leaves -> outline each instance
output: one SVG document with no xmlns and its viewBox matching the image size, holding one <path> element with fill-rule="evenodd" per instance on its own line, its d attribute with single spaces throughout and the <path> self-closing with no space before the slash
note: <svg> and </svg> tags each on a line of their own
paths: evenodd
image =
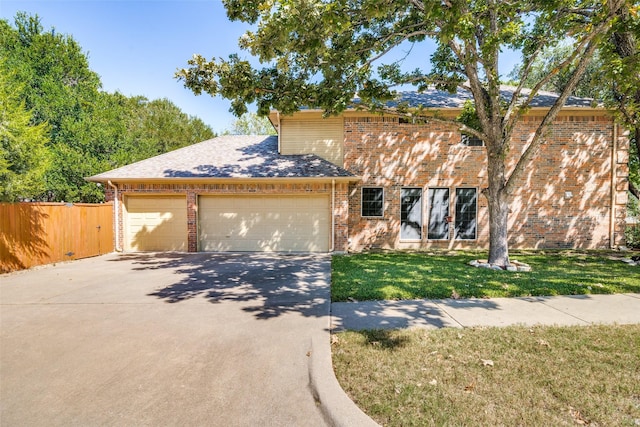
<svg viewBox="0 0 640 427">
<path fill-rule="evenodd" d="M 32 119 L 32 113 L 26 110 L 24 102 L 19 99 L 17 93 L 20 89 L 10 82 L 1 61 L 0 66 L 0 127 L 0 201 L 15 201 L 33 198 L 45 189 L 44 174 L 50 162 L 50 153 L 45 145 L 48 141 L 47 128 L 44 124 L 35 125 L 31 123 Z"/>
<path fill-rule="evenodd" d="M 14 27 L 0 19 L 0 69 L 2 90 L 9 89 L 12 98 L 0 100 L 12 116 L 10 126 L 1 129 L 3 142 L 0 169 L 3 198 L 8 201 L 27 197 L 45 201 L 99 202 L 104 199 L 103 189 L 84 180 L 85 177 L 213 137 L 213 131 L 199 119 L 184 114 L 177 106 L 165 99 L 150 101 L 142 97 L 129 98 L 117 93 L 101 92 L 99 76 L 89 68 L 87 56 L 72 37 L 52 31 L 44 31 L 38 17 L 19 13 L 16 17 Z"/>
</svg>

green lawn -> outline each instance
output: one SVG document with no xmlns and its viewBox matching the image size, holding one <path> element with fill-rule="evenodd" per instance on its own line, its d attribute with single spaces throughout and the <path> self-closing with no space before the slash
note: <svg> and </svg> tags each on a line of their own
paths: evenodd
<svg viewBox="0 0 640 427">
<path fill-rule="evenodd" d="M 332 347 L 334 369 L 341 386 L 361 409 L 379 423 L 386 426 L 558 426 L 563 425 L 640 426 L 640 324 L 580 327 L 526 327 L 454 329 L 344 332 L 336 335 Z"/>
<path fill-rule="evenodd" d="M 640 293 L 640 267 L 628 265 L 618 260 L 609 259 L 620 254 L 599 253 L 549 252 L 538 251 L 512 254 L 511 259 L 524 262 L 532 266 L 533 272 L 518 272 L 496 271 L 471 267 L 467 263 L 474 259 L 486 258 L 486 253 L 464 253 L 448 254 L 410 253 L 400 252 L 335 255 L 332 260 L 332 301 L 398 299 L 437 299 L 455 297 L 509 297 L 539 295 L 609 294 L 629 292 Z"/>
</svg>

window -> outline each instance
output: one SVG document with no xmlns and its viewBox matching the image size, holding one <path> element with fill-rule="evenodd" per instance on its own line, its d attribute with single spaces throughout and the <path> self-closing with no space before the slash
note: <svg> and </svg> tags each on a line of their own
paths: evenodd
<svg viewBox="0 0 640 427">
<path fill-rule="evenodd" d="M 471 240 L 476 239 L 477 209 L 477 192 L 475 188 L 456 188 L 455 215 L 455 225 L 454 229 L 455 239 L 466 240 Z"/>
<path fill-rule="evenodd" d="M 383 217 L 383 188 L 374 188 L 368 187 L 366 188 L 362 188 L 362 192 L 361 213 L 363 217 Z"/>
<path fill-rule="evenodd" d="M 445 188 L 433 188 L 428 190 L 429 216 L 428 235 L 428 239 L 449 239 L 449 189 Z"/>
<path fill-rule="evenodd" d="M 466 146 L 476 146 L 480 147 L 484 146 L 484 142 L 479 138 L 478 137 L 467 134 L 462 134 L 461 137 L 461 143 Z"/>
<path fill-rule="evenodd" d="M 401 221 L 400 240 L 421 240 L 422 236 L 422 188 L 401 188 Z"/>
</svg>

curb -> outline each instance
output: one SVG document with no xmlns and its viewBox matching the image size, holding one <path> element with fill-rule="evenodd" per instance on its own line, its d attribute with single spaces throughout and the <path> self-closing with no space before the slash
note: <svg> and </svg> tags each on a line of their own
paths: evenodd
<svg viewBox="0 0 640 427">
<path fill-rule="evenodd" d="M 367 415 L 351 400 L 340 386 L 334 374 L 331 358 L 330 344 L 316 337 L 311 337 L 311 352 L 309 364 L 309 378 L 311 391 L 325 420 L 330 426 L 339 427 L 373 427 L 380 426 Z M 327 337 L 323 333 L 323 338 Z"/>
</svg>

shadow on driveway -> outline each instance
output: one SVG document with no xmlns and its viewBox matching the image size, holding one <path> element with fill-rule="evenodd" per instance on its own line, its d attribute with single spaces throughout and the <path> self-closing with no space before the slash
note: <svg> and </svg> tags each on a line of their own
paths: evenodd
<svg viewBox="0 0 640 427">
<path fill-rule="evenodd" d="M 318 317 L 326 315 L 326 308 L 321 307 L 330 299 L 330 291 L 328 282 L 330 263 L 326 254 L 301 254 L 215 253 L 180 254 L 174 253 L 123 254 L 111 262 L 132 262 L 134 271 L 157 270 L 167 270 L 180 278 L 176 282 L 148 294 L 169 303 L 178 303 L 196 298 L 203 298 L 214 304 L 228 301 L 237 302 L 255 302 L 256 304 L 242 309 L 251 312 L 259 319 L 269 319 L 289 312 Z"/>
</svg>

